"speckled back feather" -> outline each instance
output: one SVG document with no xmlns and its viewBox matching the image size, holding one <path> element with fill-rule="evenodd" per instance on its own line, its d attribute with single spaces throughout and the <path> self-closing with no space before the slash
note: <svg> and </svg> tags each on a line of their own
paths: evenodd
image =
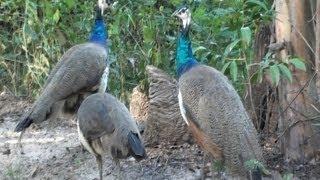
<svg viewBox="0 0 320 180">
<path fill-rule="evenodd" d="M 141 136 L 138 129 L 136 123 L 123 103 L 119 101 L 113 96 L 107 93 L 97 93 L 90 96 L 84 100 L 79 109 L 77 115 L 80 130 L 84 137 L 89 141 L 101 140 L 104 151 L 109 152 L 112 156 L 117 155 L 118 157 L 113 158 L 125 158 L 131 155 L 134 156 L 132 153 L 136 153 L 142 157 L 145 156 L 145 152 L 144 147 L 141 141 Z M 137 138 L 128 138 L 132 136 L 129 134 L 136 134 Z M 129 143 L 130 139 L 136 142 Z M 118 154 L 111 154 L 117 152 L 118 150 Z M 134 147 L 131 147 L 133 143 Z"/>
<path fill-rule="evenodd" d="M 40 95 L 29 112 L 26 113 L 16 127 L 14 131 L 18 132 L 23 131 L 33 123 L 39 123 L 46 120 L 52 113 L 52 109 L 55 103 L 70 98 L 74 99 L 77 94 L 90 91 L 98 84 L 101 76 L 107 64 L 107 59 L 108 55 L 107 48 L 107 32 L 98 7 L 94 26 L 88 42 L 83 44 L 77 45 L 69 49 L 62 57 L 53 69 L 48 78 Z M 76 102 L 70 104 L 80 104 Z"/>
<path fill-rule="evenodd" d="M 210 67 L 202 65 L 198 65 L 200 66 L 194 67 L 180 77 L 179 82 L 179 88 L 183 99 L 183 103 L 188 107 L 186 110 L 195 117 L 191 119 L 207 136 L 211 138 L 212 142 L 218 145 L 222 150 L 224 161 L 230 172 L 237 174 L 245 175 L 246 171 L 244 166 L 244 162 L 251 159 L 263 160 L 260 147 L 256 137 L 257 133 L 243 105 L 239 96 L 227 78 L 220 72 Z"/>
</svg>

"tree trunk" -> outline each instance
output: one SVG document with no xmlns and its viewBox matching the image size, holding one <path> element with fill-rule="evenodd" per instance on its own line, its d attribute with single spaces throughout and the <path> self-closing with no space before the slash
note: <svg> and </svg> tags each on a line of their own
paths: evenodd
<svg viewBox="0 0 320 180">
<path fill-rule="evenodd" d="M 312 19 L 311 6 L 310 1 L 292 0 L 275 0 L 276 13 L 275 25 L 276 31 L 276 42 L 281 43 L 284 41 L 289 42 L 285 50 L 283 50 L 278 53 L 278 57 L 284 61 L 293 56 L 304 59 L 307 66 L 307 72 L 296 69 L 292 67 L 293 82 L 282 81 L 279 87 L 280 111 L 281 117 L 279 120 L 279 126 L 280 132 L 283 132 L 281 139 L 282 149 L 287 159 L 296 161 L 305 162 L 311 159 L 314 155 L 320 143 L 317 132 L 312 127 L 313 122 L 311 119 L 318 115 L 317 109 L 320 109 L 317 102 L 317 93 L 315 80 L 314 67 L 315 62 L 314 49 L 315 40 L 314 33 L 314 29 L 311 20 Z"/>
<path fill-rule="evenodd" d="M 315 17 L 316 25 L 315 29 L 316 41 L 315 60 L 316 70 L 318 71 L 317 76 L 317 87 L 318 101 L 320 101 L 320 68 L 320 1 L 318 0 L 317 3 L 316 13 L 314 17 Z"/>
<path fill-rule="evenodd" d="M 193 142 L 191 135 L 188 130 L 186 124 L 182 119 L 179 108 L 178 99 L 177 85 L 177 81 L 161 70 L 152 66 L 147 66 L 147 70 L 149 82 L 149 95 L 147 99 L 144 95 L 138 95 L 141 93 L 134 92 L 130 105 L 130 109 L 136 119 L 139 119 L 139 124 L 144 124 L 145 129 L 143 135 L 144 141 L 147 146 L 152 146 L 160 144 L 165 145 L 170 145 L 181 144 L 187 142 Z M 147 104 L 142 106 L 141 104 Z M 148 100 L 148 102 L 144 101 Z"/>
<path fill-rule="evenodd" d="M 258 132 L 262 132 L 267 135 L 269 134 L 273 134 L 277 131 L 278 119 L 279 116 L 276 110 L 279 108 L 278 105 L 279 104 L 276 89 L 272 85 L 271 81 L 267 80 L 271 78 L 263 78 L 263 81 L 260 83 L 252 83 L 251 86 L 247 86 L 247 95 L 245 101 L 247 109 L 256 128 Z M 275 51 L 275 49 L 270 47 L 270 44 L 275 44 L 274 37 L 274 33 L 275 34 L 273 25 L 268 25 L 262 24 L 259 29 L 255 36 L 254 49 L 254 59 L 253 63 L 258 64 L 262 62 L 264 58 L 268 51 L 271 52 Z M 259 70 L 259 66 L 252 66 L 250 69 L 250 78 Z"/>
</svg>

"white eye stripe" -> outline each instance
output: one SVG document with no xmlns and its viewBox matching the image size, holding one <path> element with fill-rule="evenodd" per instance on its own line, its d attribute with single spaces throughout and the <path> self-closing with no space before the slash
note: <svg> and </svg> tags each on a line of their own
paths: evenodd
<svg viewBox="0 0 320 180">
<path fill-rule="evenodd" d="M 188 10 L 187 8 L 183 8 L 179 10 L 179 14 L 184 13 Z"/>
</svg>

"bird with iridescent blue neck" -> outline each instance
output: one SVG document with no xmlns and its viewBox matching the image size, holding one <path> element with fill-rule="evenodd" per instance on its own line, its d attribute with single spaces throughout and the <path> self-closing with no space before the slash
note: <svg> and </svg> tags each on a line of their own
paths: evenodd
<svg viewBox="0 0 320 180">
<path fill-rule="evenodd" d="M 64 101 L 64 110 L 70 110 L 75 111 L 79 106 L 84 97 L 82 96 L 89 92 L 95 91 L 99 85 L 99 81 L 108 62 L 108 35 L 106 25 L 104 21 L 103 14 L 105 10 L 109 5 L 105 0 L 99 0 L 95 9 L 95 21 L 88 40 L 86 43 L 80 44 L 72 47 L 66 52 L 63 55 L 51 72 L 47 80 L 41 93 L 28 112 L 24 114 L 21 120 L 17 125 L 14 132 L 21 132 L 19 142 L 21 141 L 21 138 L 26 129 L 33 123 L 38 124 L 46 120 L 53 115 L 53 107 L 59 102 Z"/>
<path fill-rule="evenodd" d="M 189 35 L 191 19 L 191 12 L 188 7 L 184 6 L 175 11 L 173 15 L 178 17 L 182 21 L 179 34 L 177 39 L 176 60 L 176 69 L 178 77 L 178 99 L 181 114 L 188 127 L 199 146 L 213 159 L 222 163 L 226 169 L 225 172 L 236 176 L 243 177 L 247 175 L 244 163 L 249 160 L 253 159 L 262 160 L 262 153 L 256 135 L 257 133 L 243 105 L 239 96 L 227 77 L 217 70 L 213 68 L 197 62 L 192 52 L 191 40 Z"/>
</svg>

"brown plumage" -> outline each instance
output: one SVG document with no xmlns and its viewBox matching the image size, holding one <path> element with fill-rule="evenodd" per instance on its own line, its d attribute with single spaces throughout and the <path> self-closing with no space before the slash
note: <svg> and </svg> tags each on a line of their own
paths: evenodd
<svg viewBox="0 0 320 180">
<path fill-rule="evenodd" d="M 208 153 L 212 155 L 217 160 L 223 161 L 223 157 L 222 150 L 217 144 L 213 142 L 210 136 L 206 133 L 199 127 L 190 119 L 191 120 L 188 120 L 189 125 L 188 126 L 190 130 L 198 145 Z"/>
<path fill-rule="evenodd" d="M 67 51 L 53 69 L 48 78 L 40 95 L 33 105 L 29 112 L 26 113 L 18 124 L 15 129 L 16 132 L 24 131 L 27 128 L 33 123 L 40 123 L 46 120 L 52 114 L 52 110 L 55 104 L 59 101 L 66 100 L 65 105 L 66 109 L 76 109 L 75 106 L 79 106 L 81 100 L 84 93 L 94 91 L 96 88 L 107 63 L 107 35 L 101 12 L 102 8 L 96 7 L 96 17 L 95 24 L 89 42 L 74 46 Z"/>
<path fill-rule="evenodd" d="M 249 118 L 239 96 L 227 79 L 223 74 L 213 68 L 203 65 L 199 65 L 184 73 L 179 79 L 179 90 L 181 94 L 186 115 L 189 126 L 196 140 L 201 139 L 206 143 L 198 143 L 205 151 L 213 156 L 216 160 L 223 160 L 226 166 L 231 173 L 244 176 L 246 175 L 246 170 L 244 166 L 244 162 L 251 159 L 263 160 L 261 150 L 256 136 L 256 132 L 250 118 Z M 200 134 L 201 138 L 197 138 Z"/>
<path fill-rule="evenodd" d="M 177 73 L 179 77 L 179 94 L 178 96 L 180 109 L 183 119 L 187 124 L 197 142 L 203 149 L 216 160 L 220 160 L 225 166 L 228 172 L 236 176 L 246 177 L 247 173 L 245 162 L 249 160 L 255 159 L 263 162 L 262 153 L 257 138 L 257 133 L 245 109 L 237 92 L 227 78 L 220 72 L 215 69 L 208 66 L 199 64 L 193 56 L 189 34 L 191 17 L 191 13 L 188 7 L 183 6 L 173 14 L 177 16 L 182 20 L 182 25 L 178 39 L 176 57 Z"/>
<path fill-rule="evenodd" d="M 54 104 L 59 101 L 64 100 L 73 95 L 78 94 L 85 92 L 92 91 L 92 88 L 98 84 L 103 71 L 106 66 L 107 52 L 105 48 L 101 46 L 94 43 L 87 43 L 79 45 L 73 47 L 69 50 L 66 53 L 61 59 L 50 75 L 44 88 L 44 89 L 39 97 L 33 105 L 31 109 L 17 126 L 15 130 L 19 132 L 26 128 L 32 123 L 39 123 L 46 120 L 51 113 L 51 109 Z"/>
<path fill-rule="evenodd" d="M 119 159 L 125 158 L 132 156 L 138 160 L 145 158 L 146 154 L 137 125 L 124 104 L 119 101 L 113 96 L 107 93 L 98 93 L 91 95 L 83 101 L 77 113 L 79 138 L 82 144 L 91 154 L 95 155 L 99 170 L 100 179 L 102 179 L 102 156 L 106 153 L 110 154 L 116 163 L 118 170 L 118 175 L 120 175 L 120 168 Z"/>
</svg>

